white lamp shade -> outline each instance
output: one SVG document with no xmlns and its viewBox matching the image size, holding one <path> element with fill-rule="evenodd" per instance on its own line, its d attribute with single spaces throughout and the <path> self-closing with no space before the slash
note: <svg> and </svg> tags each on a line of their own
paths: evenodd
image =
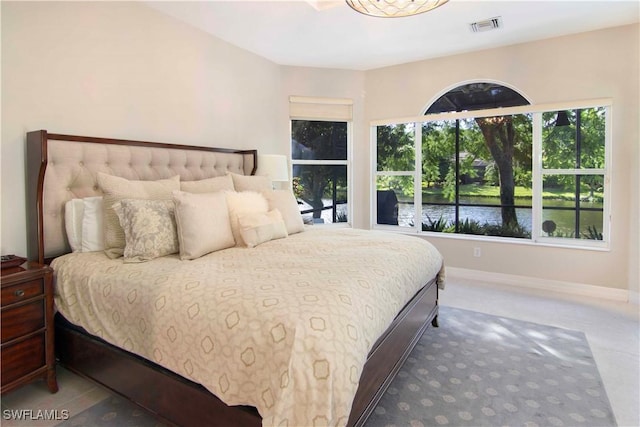
<svg viewBox="0 0 640 427">
<path fill-rule="evenodd" d="M 286 155 L 273 155 L 258 155 L 258 165 L 256 175 L 268 176 L 273 182 L 289 181 L 289 171 L 287 159 Z"/>
</svg>

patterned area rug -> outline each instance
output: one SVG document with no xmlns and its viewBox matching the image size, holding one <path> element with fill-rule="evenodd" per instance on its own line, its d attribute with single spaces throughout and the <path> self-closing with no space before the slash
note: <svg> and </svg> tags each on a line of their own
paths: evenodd
<svg viewBox="0 0 640 427">
<path fill-rule="evenodd" d="M 580 332 L 442 306 L 439 317 L 440 327 L 428 329 L 368 420 L 367 427 L 392 426 L 524 426 L 528 427 L 567 426 L 616 426 L 616 421 L 585 335 Z"/>
<path fill-rule="evenodd" d="M 616 422 L 586 338 L 583 333 L 464 310 L 441 306 L 439 319 L 441 327 L 428 329 L 366 423 L 366 427 L 399 426 L 523 426 L 527 427 L 586 426 L 598 427 L 615 426 Z M 133 426 L 148 427 L 163 426 L 150 415 L 124 399 L 114 396 L 99 403 L 66 421 L 60 426 L 107 427 Z"/>
</svg>

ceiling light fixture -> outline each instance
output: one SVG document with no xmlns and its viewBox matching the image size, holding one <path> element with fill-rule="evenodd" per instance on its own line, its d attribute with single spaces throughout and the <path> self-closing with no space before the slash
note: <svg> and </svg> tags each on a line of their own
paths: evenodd
<svg viewBox="0 0 640 427">
<path fill-rule="evenodd" d="M 420 14 L 436 8 L 447 2 L 449 0 L 346 0 L 346 3 L 353 9 L 363 14 L 378 17 L 405 17 Z"/>
</svg>

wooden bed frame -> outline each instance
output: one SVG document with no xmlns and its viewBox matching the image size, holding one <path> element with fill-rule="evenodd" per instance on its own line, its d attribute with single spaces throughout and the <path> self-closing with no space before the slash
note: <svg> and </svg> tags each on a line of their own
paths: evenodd
<svg viewBox="0 0 640 427">
<path fill-rule="evenodd" d="M 148 410 L 165 423 L 180 426 L 260 426 L 262 419 L 254 408 L 227 405 L 203 387 L 138 356 L 111 345 L 73 325 L 59 315 L 56 319 L 55 343 L 58 362 L 69 370 L 98 383 Z M 362 426 L 430 323 L 437 327 L 438 303 L 438 287 L 434 276 L 401 311 L 387 330 L 375 343 L 365 364 L 347 426 Z M 50 134 L 43 130 L 27 133 L 27 185 L 28 259 L 46 263 L 62 253 L 51 256 L 45 248 L 46 234 L 44 216 L 44 183 L 48 162 L 48 140 L 83 142 L 87 143 L 230 153 L 253 156 L 253 167 L 249 172 L 254 175 L 257 165 L 257 152 L 253 150 L 236 150 L 78 136 Z"/>
</svg>

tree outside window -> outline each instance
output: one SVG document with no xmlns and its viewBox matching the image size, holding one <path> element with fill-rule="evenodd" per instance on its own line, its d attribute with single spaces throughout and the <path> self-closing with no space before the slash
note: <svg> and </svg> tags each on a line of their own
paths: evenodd
<svg viewBox="0 0 640 427">
<path fill-rule="evenodd" d="M 307 222 L 347 222 L 348 206 L 348 123 L 332 121 L 291 120 L 293 179 L 293 190 L 299 202 L 303 216 Z"/>
<path fill-rule="evenodd" d="M 422 182 L 423 230 L 512 237 L 530 237 L 531 221 L 531 115 L 514 115 L 427 122 L 422 125 L 423 156 L 422 163 Z"/>
<path fill-rule="evenodd" d="M 606 124 L 606 107 L 588 108 L 546 112 L 542 114 L 542 154 L 543 196 L 543 219 L 548 229 L 544 231 L 548 237 L 603 240 L 604 218 L 605 156 Z"/>
</svg>

